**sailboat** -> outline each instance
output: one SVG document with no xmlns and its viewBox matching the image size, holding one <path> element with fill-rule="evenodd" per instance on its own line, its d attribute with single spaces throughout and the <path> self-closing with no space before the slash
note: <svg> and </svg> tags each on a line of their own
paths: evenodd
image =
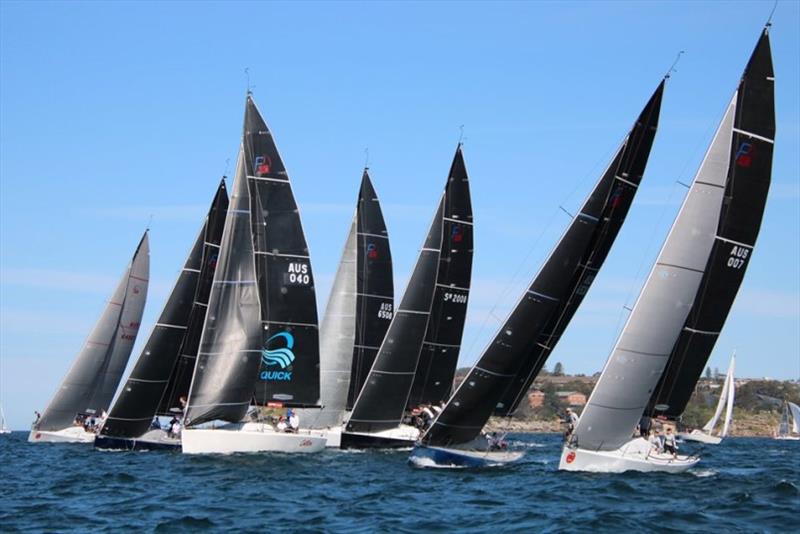
<svg viewBox="0 0 800 534">
<path fill-rule="evenodd" d="M 718 129 L 649 276 L 579 420 L 562 453 L 559 469 L 576 471 L 622 472 L 627 470 L 681 472 L 696 464 L 700 458 L 654 452 L 646 438 L 632 436 L 652 397 L 674 368 L 675 391 L 687 399 L 701 370 L 730 310 L 750 259 L 760 226 L 769 186 L 775 129 L 774 114 L 774 81 L 767 25 L 763 31 Z M 679 402 L 653 406 L 661 413 L 683 413 Z"/>
<path fill-rule="evenodd" d="M 102 417 L 109 407 L 125 369 L 138 333 L 145 303 L 149 280 L 149 252 L 148 231 L 145 232 L 136 249 L 132 259 L 107 305 L 76 359 L 43 413 L 33 424 L 28 442 L 93 442 L 96 433 L 91 421 Z"/>
<path fill-rule="evenodd" d="M 423 467 L 476 467 L 508 463 L 522 458 L 522 452 L 504 450 L 480 432 L 494 410 L 512 413 L 547 359 L 593 282 L 622 226 L 643 176 L 657 128 L 664 87 L 663 80 L 653 93 L 613 158 L 543 266 L 486 349 L 441 412 L 415 446 L 410 457 L 411 464 Z"/>
<path fill-rule="evenodd" d="M 775 439 L 784 440 L 800 440 L 800 406 L 791 402 L 785 401 L 783 407 L 781 418 L 777 431 L 775 435 Z"/>
<path fill-rule="evenodd" d="M 341 448 L 387 448 L 410 447 L 419 436 L 419 428 L 409 423 L 406 410 L 422 352 L 429 349 L 433 358 L 443 357 L 450 366 L 452 354 L 458 353 L 466 308 L 471 274 L 472 250 L 472 215 L 468 178 L 460 143 L 451 166 L 444 192 L 400 304 L 395 311 L 388 329 L 341 436 Z M 443 326 L 448 321 L 459 326 L 456 331 Z M 432 314 L 438 318 L 431 321 Z"/>
<path fill-rule="evenodd" d="M 340 447 L 342 425 L 358 394 L 373 363 L 393 315 L 393 301 L 394 297 L 391 255 L 388 234 L 378 198 L 366 168 L 362 175 L 357 205 L 347 237 L 320 331 L 320 409 L 299 410 L 300 421 L 309 420 L 303 427 L 326 430 L 328 447 Z"/>
<path fill-rule="evenodd" d="M 0 405 L 0 434 L 10 434 L 12 431 L 7 427 L 4 412 L 2 408 L 2 405 Z"/>
<path fill-rule="evenodd" d="M 217 259 L 228 201 L 224 178 L 219 185 L 207 216 L 159 317 L 132 371 L 110 411 L 94 443 L 96 448 L 132 450 L 180 449 L 180 436 L 167 427 L 162 429 L 156 418 L 162 416 L 175 418 L 182 414 L 181 398 L 185 402 L 193 369 Z"/>
<path fill-rule="evenodd" d="M 735 380 L 734 376 L 735 358 L 735 353 L 732 357 L 715 411 L 711 419 L 704 425 L 702 429 L 694 429 L 689 432 L 679 432 L 678 436 L 686 441 L 694 441 L 709 444 L 719 444 L 723 438 L 727 437 L 732 421 L 735 390 Z M 719 435 L 713 435 L 713 432 L 722 414 L 724 408 L 725 414 L 723 421 L 723 426 Z"/>
<path fill-rule="evenodd" d="M 184 419 L 182 451 L 189 454 L 273 451 L 306 453 L 324 450 L 327 439 L 323 433 L 317 435 L 280 432 L 255 409 L 250 411 L 251 402 L 256 408 L 267 405 L 315 406 L 319 398 L 319 362 L 316 308 L 309 258 L 288 176 L 268 128 L 248 92 L 246 104 L 243 138 L 238 157 L 233 189 L 221 240 L 218 264 L 215 272 Z"/>
</svg>

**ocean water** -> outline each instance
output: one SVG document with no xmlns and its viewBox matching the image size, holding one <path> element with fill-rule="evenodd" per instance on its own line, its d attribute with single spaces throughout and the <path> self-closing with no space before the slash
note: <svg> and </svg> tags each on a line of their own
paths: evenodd
<svg viewBox="0 0 800 534">
<path fill-rule="evenodd" d="M 525 459 L 512 466 L 474 470 L 437 470 L 412 468 L 407 463 L 407 452 L 326 452 L 316 455 L 243 455 L 195 457 L 165 452 L 99 452 L 86 445 L 26 443 L 27 432 L 0 437 L 0 532 L 56 531 L 61 532 L 115 531 L 180 532 L 236 530 L 242 532 L 300 531 L 305 532 L 573 532 L 577 531 L 700 532 L 797 532 L 800 509 L 800 443 L 752 438 L 732 438 L 715 447 L 705 447 L 702 462 L 695 469 L 680 475 L 627 473 L 614 475 L 564 473 L 557 471 L 560 436 L 539 434 L 509 436 L 513 446 L 528 449 Z"/>
</svg>

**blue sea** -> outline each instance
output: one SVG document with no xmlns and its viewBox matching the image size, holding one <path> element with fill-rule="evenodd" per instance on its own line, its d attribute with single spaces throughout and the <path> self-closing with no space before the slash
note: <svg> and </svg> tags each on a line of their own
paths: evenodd
<svg viewBox="0 0 800 534">
<path fill-rule="evenodd" d="M 27 433 L 0 436 L 0 532 L 75 532 L 104 531 L 183 532 L 236 530 L 243 532 L 297 531 L 302 532 L 607 532 L 625 530 L 641 532 L 776 532 L 797 531 L 800 515 L 800 443 L 754 438 L 733 438 L 703 450 L 703 460 L 695 469 L 680 475 L 627 473 L 619 475 L 580 474 L 557 472 L 560 436 L 549 434 L 509 435 L 513 446 L 528 449 L 525 459 L 512 466 L 474 470 L 437 470 L 412 468 L 407 463 L 407 452 L 351 452 L 329 451 L 316 455 L 242 455 L 197 457 L 165 452 L 101 452 L 79 444 L 27 444 Z"/>
</svg>

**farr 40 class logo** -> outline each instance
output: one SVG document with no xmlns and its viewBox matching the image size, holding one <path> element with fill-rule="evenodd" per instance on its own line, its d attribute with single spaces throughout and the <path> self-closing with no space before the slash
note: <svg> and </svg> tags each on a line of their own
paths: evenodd
<svg viewBox="0 0 800 534">
<path fill-rule="evenodd" d="M 260 376 L 261 380 L 270 381 L 292 381 L 292 364 L 295 359 L 293 351 L 294 343 L 294 336 L 288 332 L 280 332 L 268 338 L 265 349 L 262 352 L 262 366 L 271 367 L 275 369 L 262 371 Z M 276 345 L 285 345 L 274 348 L 269 348 L 272 342 Z"/>
</svg>

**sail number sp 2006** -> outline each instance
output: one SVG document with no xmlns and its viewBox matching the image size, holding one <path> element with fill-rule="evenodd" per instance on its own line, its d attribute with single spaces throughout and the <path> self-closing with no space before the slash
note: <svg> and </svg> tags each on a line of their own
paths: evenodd
<svg viewBox="0 0 800 534">
<path fill-rule="evenodd" d="M 733 246 L 729 255 L 727 262 L 727 266 L 734 269 L 741 269 L 745 264 L 751 250 L 742 246 Z"/>
<path fill-rule="evenodd" d="M 290 284 L 307 285 L 310 283 L 309 265 L 304 263 L 293 262 L 288 265 L 286 276 Z"/>
<path fill-rule="evenodd" d="M 443 300 L 446 302 L 452 302 L 458 304 L 462 304 L 466 303 L 468 298 L 466 294 L 462 294 L 446 292 L 443 296 Z"/>
</svg>

